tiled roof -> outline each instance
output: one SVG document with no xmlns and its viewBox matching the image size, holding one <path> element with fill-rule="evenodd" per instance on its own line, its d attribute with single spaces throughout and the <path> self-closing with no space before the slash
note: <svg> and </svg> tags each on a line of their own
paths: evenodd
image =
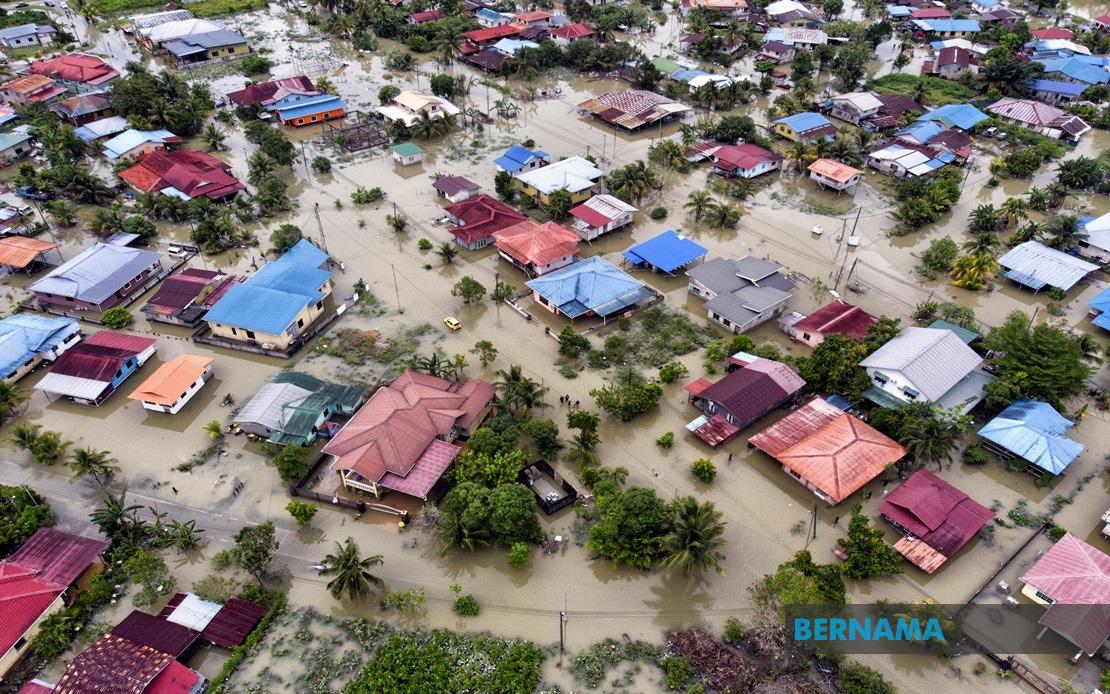
<svg viewBox="0 0 1110 694">
<path fill-rule="evenodd" d="M 159 673 L 163 671 L 175 658 L 171 655 L 108 633 L 75 657 L 61 677 L 55 690 L 56 694 L 89 694 L 96 692 L 115 694 L 142 694 Z"/>
<path fill-rule="evenodd" d="M 472 243 L 488 237 L 495 232 L 527 219 L 526 216 L 489 195 L 482 194 L 444 208 L 446 212 L 463 222 L 463 226 L 451 229 L 451 233 L 465 243 Z"/>
<path fill-rule="evenodd" d="M 504 25 L 480 29 L 469 31 L 464 33 L 464 37 L 468 40 L 474 43 L 479 43 L 505 37 L 514 36 L 520 33 L 522 29 L 521 27 L 509 24 Z"/>
<path fill-rule="evenodd" d="M 580 237 L 574 232 L 553 222 L 540 224 L 527 220 L 493 233 L 496 247 L 523 264 L 532 264 L 541 266 L 577 253 Z"/>
<path fill-rule="evenodd" d="M 74 82 L 79 82 L 92 85 L 101 85 L 119 76 L 120 72 L 97 56 L 83 53 L 67 53 L 48 60 L 32 61 L 28 66 L 30 72 L 58 79 Z"/>
<path fill-rule="evenodd" d="M 550 29 L 550 34 L 552 37 L 573 40 L 579 38 L 583 38 L 594 34 L 594 30 L 590 25 L 583 23 L 576 23 Z"/>
</svg>

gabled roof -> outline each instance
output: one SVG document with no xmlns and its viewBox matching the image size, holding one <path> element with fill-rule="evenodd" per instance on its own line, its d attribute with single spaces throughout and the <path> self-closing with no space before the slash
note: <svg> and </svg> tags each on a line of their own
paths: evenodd
<svg viewBox="0 0 1110 694">
<path fill-rule="evenodd" d="M 552 37 L 573 40 L 590 36 L 594 34 L 594 30 L 590 25 L 583 23 L 575 23 L 553 28 L 549 32 Z"/>
<path fill-rule="evenodd" d="M 151 27 L 138 29 L 138 33 L 144 36 L 153 43 L 158 44 L 188 36 L 219 30 L 227 28 L 221 22 L 213 20 L 192 18 L 165 22 Z"/>
<path fill-rule="evenodd" d="M 634 265 L 646 264 L 665 272 L 670 273 L 694 262 L 708 253 L 708 249 L 673 230 L 667 230 L 648 240 L 635 245 L 623 252 L 623 257 Z"/>
<path fill-rule="evenodd" d="M 900 372 L 911 384 L 931 402 L 938 400 L 960 381 L 980 366 L 983 359 L 951 331 L 910 326 L 904 329 L 896 336 L 862 361 L 859 366 Z"/>
<path fill-rule="evenodd" d="M 636 208 L 613 196 L 605 194 L 599 194 L 592 197 L 581 204 L 570 209 L 569 214 L 595 228 L 603 227 L 624 214 L 637 212 Z"/>
<path fill-rule="evenodd" d="M 441 9 L 434 9 L 410 14 L 409 17 L 414 23 L 421 23 L 439 20 L 447 16 Z"/>
<path fill-rule="evenodd" d="M 97 56 L 83 53 L 67 53 L 48 60 L 31 61 L 27 67 L 31 73 L 43 75 L 53 78 L 93 85 L 101 85 L 119 76 L 120 72 Z"/>
<path fill-rule="evenodd" d="M 479 184 L 475 183 L 464 177 L 460 176 L 447 175 L 437 178 L 432 184 L 433 189 L 445 195 L 454 195 L 460 192 L 467 191 L 478 191 L 481 187 Z"/>
<path fill-rule="evenodd" d="M 24 313 L 0 319 L 0 378 L 7 378 L 37 354 L 48 351 L 61 344 L 74 333 L 79 330 L 76 320 L 70 318 L 46 316 Z"/>
<path fill-rule="evenodd" d="M 863 173 L 862 171 L 837 160 L 826 158 L 822 158 L 816 160 L 807 167 L 811 173 L 815 173 L 840 183 L 846 183 L 854 177 Z"/>
<path fill-rule="evenodd" d="M 183 626 L 140 611 L 134 610 L 110 631 L 111 635 L 145 646 L 177 658 L 187 651 L 196 641 L 199 636 L 198 632 Z"/>
<path fill-rule="evenodd" d="M 1094 312 L 1099 314 L 1091 320 L 1093 324 L 1105 330 L 1110 330 L 1110 287 L 1104 289 L 1089 302 L 1089 308 Z"/>
<path fill-rule="evenodd" d="M 1055 287 L 1066 291 L 1092 272 L 1098 270 L 1099 266 L 1071 255 L 1046 246 L 1038 241 L 1027 241 L 1013 248 L 998 259 L 999 265 L 1006 270 L 1006 277 L 1038 291 L 1045 286 Z"/>
<path fill-rule="evenodd" d="M 0 40 L 6 40 L 20 38 L 31 35 L 42 35 L 55 33 L 55 29 L 51 26 L 47 25 L 41 25 L 29 23 L 0 29 Z"/>
<path fill-rule="evenodd" d="M 133 129 L 129 129 L 102 143 L 104 155 L 110 160 L 116 160 L 137 148 L 147 143 L 155 143 L 164 144 L 181 142 L 182 138 L 167 130 L 144 131 Z"/>
<path fill-rule="evenodd" d="M 858 307 L 837 299 L 812 313 L 791 326 L 794 331 L 818 333 L 822 335 L 837 334 L 845 334 L 860 340 L 864 338 L 870 325 L 877 322 L 877 318 Z"/>
<path fill-rule="evenodd" d="M 1085 84 L 1065 81 L 1039 79 L 1028 80 L 1026 85 L 1035 92 L 1045 92 L 1053 94 L 1076 97 L 1080 96 L 1089 86 Z"/>
<path fill-rule="evenodd" d="M 264 102 L 272 98 L 279 92 L 291 92 L 318 93 L 310 78 L 304 75 L 254 84 L 242 89 L 226 94 L 228 100 L 237 105 L 247 105 Z"/>
<path fill-rule="evenodd" d="M 77 118 L 113 108 L 110 99 L 107 94 L 81 94 L 56 102 L 50 106 L 50 110 L 64 118 Z"/>
<path fill-rule="evenodd" d="M 525 184 L 545 194 L 549 194 L 559 190 L 566 190 L 571 193 L 576 193 L 590 188 L 604 176 L 604 172 L 588 160 L 579 156 L 572 156 L 544 167 L 520 173 L 516 177 Z"/>
<path fill-rule="evenodd" d="M 949 65 L 957 65 L 961 67 L 967 67 L 971 65 L 972 61 L 972 57 L 970 52 L 960 47 L 945 47 L 938 52 L 936 63 L 938 67 Z"/>
<path fill-rule="evenodd" d="M 474 43 L 479 43 L 516 35 L 520 33 L 523 28 L 510 24 L 505 24 L 497 26 L 478 29 L 470 31 L 464 33 L 464 37 L 468 40 Z"/>
<path fill-rule="evenodd" d="M 853 92 L 832 97 L 833 102 L 842 101 L 852 105 L 858 111 L 865 112 L 879 109 L 884 104 L 875 95 L 870 92 Z"/>
<path fill-rule="evenodd" d="M 30 291 L 66 297 L 98 305 L 122 289 L 121 288 L 160 259 L 159 254 L 141 249 L 97 242 L 29 286 Z"/>
<path fill-rule="evenodd" d="M 34 238 L 16 235 L 12 235 L 0 238 L 0 265 L 18 269 L 24 269 L 43 254 L 59 247 L 59 243 Z"/>
<path fill-rule="evenodd" d="M 537 224 L 530 220 L 526 220 L 493 233 L 497 248 L 523 264 L 541 266 L 577 253 L 580 239 L 577 233 L 550 221 L 543 224 Z"/>
<path fill-rule="evenodd" d="M 230 165 L 204 152 L 182 149 L 169 152 L 150 152 L 137 164 L 118 173 L 118 177 L 143 192 L 161 191 L 174 192 L 189 199 L 202 196 L 218 199 L 245 189 L 244 185 L 230 173 Z"/>
<path fill-rule="evenodd" d="M 214 358 L 197 355 L 182 354 L 164 363 L 129 395 L 129 399 L 154 403 L 166 406 L 173 406 L 181 397 L 213 364 Z"/>
<path fill-rule="evenodd" d="M 749 442 L 828 495 L 834 504 L 845 499 L 905 455 L 905 449 L 864 422 L 821 399 L 817 398 L 750 438 Z"/>
<path fill-rule="evenodd" d="M 1072 57 L 1043 60 L 1039 61 L 1044 66 L 1046 74 L 1053 73 L 1059 73 L 1087 84 L 1104 84 L 1110 81 L 1110 73 L 1105 68 L 1093 64 L 1078 55 Z"/>
<path fill-rule="evenodd" d="M 20 76 L 0 84 L 0 89 L 8 90 L 32 100 L 42 100 L 65 92 L 64 88 L 56 85 L 50 77 L 38 74 Z"/>
<path fill-rule="evenodd" d="M 714 402 L 732 414 L 742 428 L 768 414 L 802 389 L 806 382 L 788 366 L 773 360 L 758 358 L 749 365 L 731 372 L 701 392 L 697 397 Z"/>
<path fill-rule="evenodd" d="M 99 119 L 85 124 L 75 129 L 74 134 L 84 142 L 92 142 L 100 138 L 109 136 L 130 129 L 126 118 L 117 115 Z"/>
<path fill-rule="evenodd" d="M 106 331 L 100 331 L 64 352 L 55 362 L 49 376 L 66 376 L 100 382 L 110 382 L 116 372 L 127 360 L 148 350 L 156 343 L 155 339 Z M 43 385 L 49 379 L 44 379 L 39 385 Z"/>
<path fill-rule="evenodd" d="M 60 678 L 55 690 L 56 694 L 86 694 L 104 691 L 110 684 L 110 694 L 142 694 L 156 677 L 174 660 L 174 656 L 108 633 L 76 656 Z"/>
<path fill-rule="evenodd" d="M 602 317 L 612 315 L 638 303 L 655 294 L 653 290 L 599 256 L 594 256 L 527 282 L 527 286 L 554 306 L 562 313 L 572 319 L 592 311 Z"/>
<path fill-rule="evenodd" d="M 978 431 L 979 435 L 1013 454 L 1054 475 L 1062 473 L 1079 454 L 1085 449 L 1084 445 L 1067 437 L 1066 432 L 1073 426 L 1072 422 L 1061 415 L 1048 403 L 1036 401 L 1018 401 L 1008 407 Z"/>
<path fill-rule="evenodd" d="M 1035 29 L 1030 32 L 1033 37 L 1044 40 L 1059 39 L 1071 40 L 1075 37 L 1075 33 L 1068 29 L 1060 27 L 1045 27 L 1047 28 Z"/>
<path fill-rule="evenodd" d="M 273 443 L 305 445 L 309 442 L 324 411 L 346 414 L 351 413 L 362 401 L 362 389 L 356 386 L 334 384 L 297 371 L 283 371 L 275 374 L 240 409 L 235 417 L 235 422 L 257 424 L 271 431 L 269 439 Z"/>
<path fill-rule="evenodd" d="M 266 106 L 267 110 L 278 115 L 283 123 L 297 118 L 336 111 L 346 111 L 346 103 L 336 95 L 319 93 L 315 95 L 310 95 L 302 99 L 283 103 L 275 102 Z"/>
<path fill-rule="evenodd" d="M 50 528 L 40 528 L 3 562 L 6 570 L 13 566 L 31 571 L 38 579 L 67 587 L 78 579 L 107 547 L 107 543 L 97 539 L 85 537 Z"/>
<path fill-rule="evenodd" d="M 1088 653 L 1095 653 L 1110 634 L 1110 612 L 1105 608 L 1110 602 L 1110 556 L 1068 532 L 1036 561 L 1020 579 L 1054 601 L 1053 605 L 1040 621 L 1069 637 Z M 1073 606 L 1090 606 L 1089 610 L 1077 609 Z"/>
<path fill-rule="evenodd" d="M 913 24 L 920 30 L 928 32 L 939 32 L 943 33 L 952 32 L 975 33 L 980 32 L 980 26 L 978 21 L 970 19 L 949 19 L 925 19 L 913 20 Z"/>
<path fill-rule="evenodd" d="M 447 213 L 462 221 L 463 225 L 450 230 L 453 235 L 465 243 L 472 243 L 488 237 L 497 231 L 528 219 L 525 215 L 485 193 L 444 208 Z"/>
<path fill-rule="evenodd" d="M 723 163 L 728 166 L 745 170 L 751 170 L 763 163 L 771 163 L 781 161 L 782 157 L 777 154 L 757 145 L 748 143 L 737 145 L 724 145 L 715 150 L 712 155 L 719 166 Z"/>
<path fill-rule="evenodd" d="M 988 119 L 988 115 L 983 113 L 972 104 L 951 104 L 945 105 L 923 114 L 916 119 L 920 121 L 939 121 L 949 127 L 955 127 L 965 130 L 969 130 L 979 123 Z"/>
<path fill-rule="evenodd" d="M 691 110 L 688 106 L 669 98 L 647 90 L 628 89 L 619 91 L 609 92 L 579 103 L 578 107 L 605 121 L 629 130 L 635 129 L 671 116 Z"/>
<path fill-rule="evenodd" d="M 211 284 L 223 276 L 220 272 L 195 268 L 188 268 L 165 279 L 157 291 L 146 304 L 170 309 L 182 309 L 188 306 Z"/>
<path fill-rule="evenodd" d="M 785 125 L 801 135 L 828 127 L 835 127 L 826 117 L 818 113 L 810 112 L 803 112 L 774 120 L 773 124 L 781 124 Z"/>
<path fill-rule="evenodd" d="M 179 57 L 183 57 L 204 52 L 208 50 L 248 43 L 247 39 L 237 32 L 224 28 L 187 35 L 173 41 L 166 42 L 162 47 L 168 52 Z"/>
</svg>

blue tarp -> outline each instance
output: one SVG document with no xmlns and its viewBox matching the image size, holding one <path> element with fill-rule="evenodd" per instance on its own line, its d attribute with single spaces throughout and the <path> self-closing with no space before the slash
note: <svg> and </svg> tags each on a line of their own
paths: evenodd
<svg viewBox="0 0 1110 694">
<path fill-rule="evenodd" d="M 1085 449 L 1084 445 L 1069 438 L 1065 434 L 1074 424 L 1063 417 L 1049 404 L 1037 401 L 1018 401 L 1010 406 L 979 430 L 979 435 L 1013 454 L 1054 475 L 1059 474 Z"/>
<path fill-rule="evenodd" d="M 673 230 L 668 230 L 651 239 L 636 245 L 623 252 L 623 256 L 634 265 L 646 264 L 664 272 L 670 273 L 693 262 L 707 254 L 708 250 Z"/>
<path fill-rule="evenodd" d="M 600 317 L 607 317 L 636 304 L 652 296 L 656 292 L 599 256 L 595 256 L 527 282 L 527 286 L 569 318 L 575 318 L 592 311 Z"/>
<path fill-rule="evenodd" d="M 954 127 L 963 130 L 969 130 L 979 123 L 986 120 L 990 117 L 971 104 L 951 104 L 939 107 L 918 117 L 916 121 L 937 121 L 949 127 Z"/>
<path fill-rule="evenodd" d="M 62 344 L 66 338 L 73 334 L 77 321 L 70 318 L 50 317 L 27 314 L 18 314 L 0 320 L 0 378 L 7 378 L 39 353 L 48 351 Z"/>
<path fill-rule="evenodd" d="M 1089 308 L 1093 311 L 1099 312 L 1099 315 L 1092 319 L 1093 324 L 1105 330 L 1110 330 L 1110 288 L 1106 288 L 1089 302 Z"/>
</svg>

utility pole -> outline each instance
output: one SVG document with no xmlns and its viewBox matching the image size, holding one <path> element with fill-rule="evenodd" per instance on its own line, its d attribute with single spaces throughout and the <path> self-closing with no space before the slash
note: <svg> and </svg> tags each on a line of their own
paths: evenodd
<svg viewBox="0 0 1110 694">
<path fill-rule="evenodd" d="M 328 251 L 325 234 L 320 216 L 320 209 L 318 202 L 314 204 L 314 213 L 318 228 L 321 240 L 322 249 L 328 254 Z"/>
<path fill-rule="evenodd" d="M 396 274 L 396 269 L 394 264 L 390 263 L 395 290 L 395 295 L 398 308 L 399 312 L 403 312 L 403 308 L 400 301 L 399 296 L 399 287 Z"/>
</svg>

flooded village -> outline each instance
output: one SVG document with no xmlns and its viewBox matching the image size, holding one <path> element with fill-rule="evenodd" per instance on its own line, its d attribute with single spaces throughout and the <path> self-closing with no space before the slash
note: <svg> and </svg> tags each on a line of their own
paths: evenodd
<svg viewBox="0 0 1110 694">
<path fill-rule="evenodd" d="M 1096 2 L 692 0 L 670 3 L 202 0 L 177 7 L 130 0 L 4 2 L 0 16 L 0 272 L 3 276 L 0 413 L 0 692 L 930 692 L 1092 692 L 1110 689 L 1110 476 L 1109 472 L 1110 242 L 1110 6 Z M 949 639 L 897 645 L 799 642 L 792 617 L 816 606 L 841 614 L 939 618 Z"/>
</svg>

